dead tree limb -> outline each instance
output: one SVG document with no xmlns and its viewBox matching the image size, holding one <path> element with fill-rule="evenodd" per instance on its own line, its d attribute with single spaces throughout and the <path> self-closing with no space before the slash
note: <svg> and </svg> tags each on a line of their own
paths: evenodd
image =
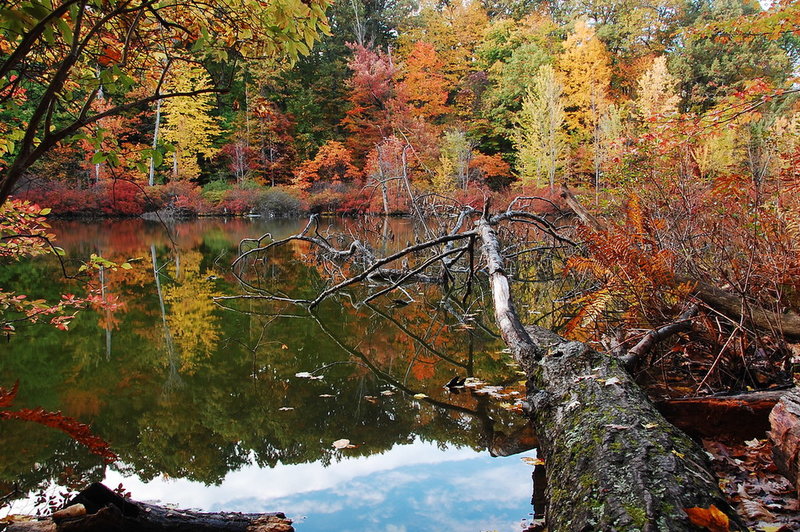
<svg viewBox="0 0 800 532">
<path fill-rule="evenodd" d="M 374 261 L 360 272 L 324 290 L 312 301 L 302 302 L 312 309 L 327 297 L 361 281 L 390 263 L 415 252 L 429 253 L 427 265 L 441 264 L 450 253 L 461 252 L 453 246 L 459 241 L 480 239 L 491 288 L 495 319 L 503 339 L 527 375 L 532 418 L 546 464 L 548 504 L 547 520 L 551 531 L 596 530 L 694 530 L 684 510 L 688 508 L 717 506 L 729 517 L 732 530 L 745 529 L 738 517 L 725 500 L 707 463 L 705 454 L 691 439 L 664 419 L 614 356 L 592 350 L 583 343 L 567 341 L 547 329 L 523 325 L 515 308 L 496 230 L 498 223 L 520 219 L 515 211 L 491 217 L 485 212 L 475 223 L 475 229 L 449 232 Z M 537 223 L 538 228 L 558 241 L 558 227 Z"/>
<path fill-rule="evenodd" d="M 786 388 L 779 390 L 768 390 L 732 395 L 716 395 L 656 401 L 656 408 L 672 423 L 694 437 L 701 438 L 728 439 L 739 441 L 749 440 L 755 438 L 762 439 L 770 428 L 769 416 L 772 409 L 788 391 Z"/>
<path fill-rule="evenodd" d="M 692 324 L 692 318 L 697 314 L 698 310 L 697 305 L 692 304 L 679 316 L 677 321 L 649 331 L 645 334 L 639 342 L 630 349 L 619 359 L 628 370 L 632 367 L 659 342 L 679 332 L 685 331 L 691 328 Z"/>
</svg>

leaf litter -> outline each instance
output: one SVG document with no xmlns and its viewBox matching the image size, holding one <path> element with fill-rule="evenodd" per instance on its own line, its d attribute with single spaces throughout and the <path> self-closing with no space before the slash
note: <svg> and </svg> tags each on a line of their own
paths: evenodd
<svg viewBox="0 0 800 532">
<path fill-rule="evenodd" d="M 747 524 L 755 532 L 785 532 L 800 530 L 800 507 L 794 485 L 779 473 L 772 459 L 772 443 L 768 440 L 748 440 L 742 444 L 734 444 L 712 441 L 704 441 L 704 447 L 711 457 L 714 471 L 720 479 L 720 487 L 731 503 Z"/>
</svg>

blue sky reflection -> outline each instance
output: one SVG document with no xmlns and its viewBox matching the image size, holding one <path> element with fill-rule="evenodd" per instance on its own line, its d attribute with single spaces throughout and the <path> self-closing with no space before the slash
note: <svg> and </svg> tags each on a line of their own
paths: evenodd
<svg viewBox="0 0 800 532">
<path fill-rule="evenodd" d="M 105 481 L 113 487 L 122 482 L 135 498 L 212 511 L 216 510 L 254 512 L 282 510 L 294 519 L 297 532 L 332 531 L 420 531 L 473 530 L 520 531 L 522 520 L 531 518 L 532 467 L 519 460 L 522 455 L 494 459 L 486 452 L 476 452 L 471 449 L 440 448 L 435 444 L 416 441 L 412 444 L 396 446 L 386 453 L 349 459 L 346 450 L 342 451 L 342 459 L 326 468 L 318 463 L 279 465 L 272 469 L 261 469 L 254 465 L 230 473 L 219 486 L 209 486 L 185 480 L 160 479 L 147 483 L 110 470 Z M 535 450 L 524 454 L 535 457 Z"/>
</svg>

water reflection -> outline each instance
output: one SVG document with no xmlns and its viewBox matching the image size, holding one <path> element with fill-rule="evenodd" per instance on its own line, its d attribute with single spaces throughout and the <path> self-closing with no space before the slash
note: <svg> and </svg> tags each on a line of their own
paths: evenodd
<svg viewBox="0 0 800 532">
<path fill-rule="evenodd" d="M 0 350 L 0 386 L 21 382 L 16 407 L 40 406 L 76 417 L 91 424 L 120 456 L 120 462 L 108 467 L 54 431 L 21 423 L 4 422 L 0 435 L 0 490 L 6 494 L 15 483 L 23 493 L 54 481 L 78 485 L 105 478 L 117 484 L 120 478 L 140 498 L 156 498 L 211 510 L 210 501 L 243 505 L 242 510 L 284 509 L 310 514 L 299 530 L 313 530 L 322 521 L 328 530 L 336 512 L 320 517 L 337 500 L 366 515 L 384 515 L 384 522 L 415 530 L 448 512 L 442 498 L 457 502 L 483 492 L 483 503 L 475 502 L 477 527 L 504 529 L 530 512 L 530 467 L 513 458 L 506 461 L 488 458 L 486 448 L 500 455 L 523 448 L 524 421 L 501 405 L 515 400 L 512 394 L 501 401 L 473 393 L 453 394 L 442 386 L 455 375 L 472 376 L 519 394 L 518 377 L 499 341 L 480 323 L 481 315 L 466 324 L 464 316 L 470 312 L 428 290 L 414 291 L 412 304 L 396 309 L 386 300 L 355 308 L 345 298 L 326 301 L 312 317 L 287 304 L 242 300 L 230 304 L 237 313 L 213 305 L 212 296 L 239 293 L 233 277 L 227 269 L 241 239 L 269 232 L 277 239 L 298 232 L 305 221 L 202 220 L 165 227 L 135 219 L 94 226 L 70 221 L 53 227 L 71 262 L 95 252 L 115 261 L 134 259 L 135 269 L 102 273 L 103 297 L 118 298 L 125 307 L 117 312 L 81 313 L 67 334 L 41 327 L 24 329 Z M 291 246 L 267 258 L 261 270 L 282 273 L 272 289 L 311 294 L 322 285 L 319 269 L 305 258 L 302 246 Z M 55 298 L 58 293 L 81 290 L 57 276 L 54 263 L 42 260 L 2 268 L 0 282 L 35 297 Z M 227 487 L 246 477 L 258 486 L 291 484 L 287 476 L 309 474 L 318 481 L 304 481 L 309 489 L 261 495 L 252 493 L 252 485 L 212 498 L 216 488 L 170 489 L 171 497 L 161 497 L 155 479 L 168 478 Z M 412 237 L 407 221 L 395 220 L 373 232 L 390 236 L 387 246 L 400 246 Z M 385 495 L 394 503 L 374 502 L 335 499 L 345 493 L 375 494 L 390 486 L 386 473 L 399 484 Z M 350 530 L 384 529 L 356 519 L 351 515 Z M 345 437 L 358 446 L 338 452 L 331 443 Z M 314 500 L 317 514 L 298 509 Z M 503 488 L 485 490 L 490 477 Z"/>
</svg>

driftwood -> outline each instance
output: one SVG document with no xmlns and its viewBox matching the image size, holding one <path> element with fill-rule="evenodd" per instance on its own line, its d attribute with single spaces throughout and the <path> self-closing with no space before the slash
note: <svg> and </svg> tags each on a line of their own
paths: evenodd
<svg viewBox="0 0 800 532">
<path fill-rule="evenodd" d="M 8 528 L 8 532 L 39 531 L 78 532 L 292 532 L 291 520 L 286 519 L 283 513 L 248 514 L 238 513 L 209 513 L 172 509 L 131 500 L 123 497 L 98 482 L 89 486 L 70 501 L 65 509 L 57 512 L 47 521 L 14 524 Z"/>
<path fill-rule="evenodd" d="M 548 509 L 546 515 L 550 531 L 607 530 L 694 530 L 684 509 L 715 505 L 729 517 L 732 530 L 746 529 L 720 492 L 716 478 L 709 468 L 705 454 L 690 438 L 665 420 L 614 357 L 591 349 L 579 342 L 568 341 L 543 328 L 523 326 L 514 308 L 496 234 L 490 222 L 483 218 L 477 223 L 490 278 L 496 320 L 504 340 L 528 376 L 530 411 L 546 467 Z"/>
<path fill-rule="evenodd" d="M 728 505 L 709 466 L 704 451 L 684 433 L 666 421 L 624 369 L 616 356 L 595 351 L 581 343 L 568 341 L 543 328 L 523 326 L 515 310 L 495 228 L 504 221 L 531 225 L 552 238 L 555 245 L 572 244 L 550 220 L 513 208 L 513 202 L 505 212 L 489 217 L 488 205 L 472 229 L 465 227 L 465 221 L 479 212 L 467 208 L 459 215 L 457 228 L 380 259 L 361 249 L 362 260 L 351 276 L 320 292 L 314 299 L 293 299 L 262 294 L 264 298 L 293 302 L 313 309 L 324 299 L 371 276 L 412 253 L 429 254 L 408 274 L 421 274 L 426 267 L 439 268 L 443 279 L 463 252 L 469 259 L 466 286 L 470 286 L 474 275 L 472 242 L 482 242 L 497 324 L 503 338 L 527 376 L 529 411 L 546 465 L 547 520 L 550 531 L 597 530 L 695 530 L 684 510 L 695 507 L 709 508 L 713 505 L 729 516 L 731 530 L 746 529 L 734 510 Z M 260 253 L 293 240 L 307 240 L 328 256 L 337 259 L 351 257 L 359 246 L 354 243 L 349 250 L 337 250 L 320 237 L 311 235 L 311 222 L 303 233 L 242 253 L 237 262 L 249 254 Z M 400 277 L 393 285 L 367 296 L 364 302 L 393 291 L 404 277 Z M 671 331 L 655 331 L 646 342 L 654 342 Z M 497 451 L 505 453 L 503 444 L 498 440 Z"/>
<path fill-rule="evenodd" d="M 771 425 L 770 438 L 773 443 L 773 459 L 780 472 L 794 483 L 800 496 L 800 440 L 800 391 L 795 389 L 782 397 L 769 416 Z"/>
</svg>

